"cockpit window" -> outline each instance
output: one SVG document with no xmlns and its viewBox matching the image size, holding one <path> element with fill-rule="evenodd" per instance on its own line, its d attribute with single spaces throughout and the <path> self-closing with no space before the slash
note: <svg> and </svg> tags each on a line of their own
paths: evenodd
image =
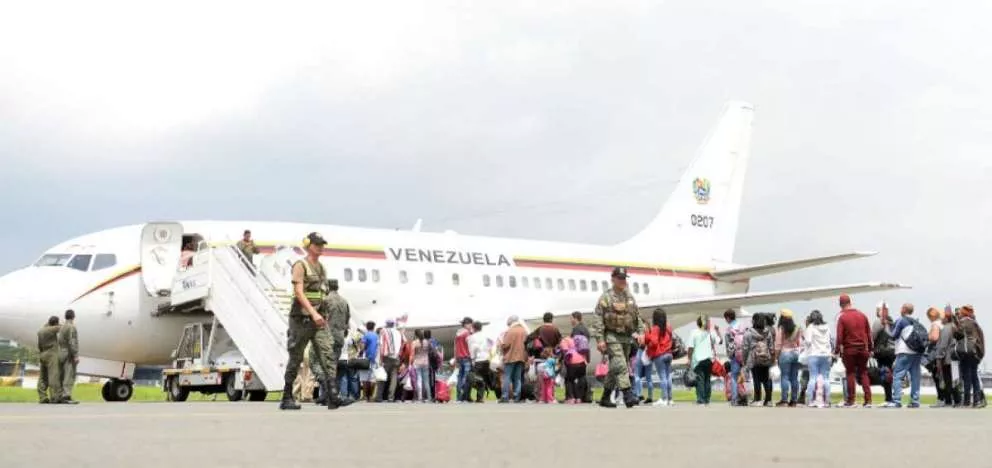
<svg viewBox="0 0 992 468">
<path fill-rule="evenodd" d="M 86 254 L 81 255 L 77 255 L 73 257 L 67 266 L 70 268 L 76 269 L 80 271 L 88 271 L 92 255 Z"/>
<path fill-rule="evenodd" d="M 36 262 L 33 266 L 65 266 L 73 255 L 69 254 L 45 254 L 38 260 Z"/>
<path fill-rule="evenodd" d="M 115 254 L 97 254 L 94 259 L 92 267 L 92 271 L 95 271 L 111 267 L 113 267 L 117 262 Z"/>
</svg>

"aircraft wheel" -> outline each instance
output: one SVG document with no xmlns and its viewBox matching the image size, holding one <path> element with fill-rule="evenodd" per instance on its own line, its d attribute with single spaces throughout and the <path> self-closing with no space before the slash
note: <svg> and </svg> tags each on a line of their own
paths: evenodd
<svg viewBox="0 0 992 468">
<path fill-rule="evenodd" d="M 101 395 L 105 401 L 110 402 L 115 401 L 111 392 L 111 381 L 108 380 L 102 387 L 101 391 Z"/>
<path fill-rule="evenodd" d="M 116 379 L 109 380 L 109 394 L 114 399 L 108 401 L 124 402 L 129 401 L 133 394 L 133 383 L 129 381 Z"/>
<path fill-rule="evenodd" d="M 240 401 L 243 397 L 243 391 L 235 389 L 235 379 L 233 373 L 229 373 L 224 376 L 225 386 L 225 392 L 228 400 L 233 402 Z"/>
<path fill-rule="evenodd" d="M 178 378 L 174 376 L 169 377 L 168 396 L 171 401 L 180 402 L 186 401 L 189 395 L 189 391 L 188 388 L 180 386 Z"/>
<path fill-rule="evenodd" d="M 263 390 L 248 391 L 248 397 L 249 401 L 265 401 L 267 395 L 267 391 Z"/>
</svg>

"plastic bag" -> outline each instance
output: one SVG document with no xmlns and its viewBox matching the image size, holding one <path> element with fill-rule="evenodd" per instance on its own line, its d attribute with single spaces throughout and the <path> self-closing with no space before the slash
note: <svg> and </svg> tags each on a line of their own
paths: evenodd
<svg viewBox="0 0 992 468">
<path fill-rule="evenodd" d="M 407 391 L 412 391 L 413 389 L 413 385 L 412 381 L 411 376 L 408 372 L 403 380 L 403 389 Z"/>
<path fill-rule="evenodd" d="M 386 372 L 382 366 L 375 367 L 373 372 L 375 380 L 378 382 L 384 382 L 387 380 L 387 376 Z"/>
<path fill-rule="evenodd" d="M 533 382 L 537 380 L 537 371 L 536 367 L 537 367 L 536 363 L 530 365 L 527 372 L 527 380 L 531 382 Z"/>
</svg>

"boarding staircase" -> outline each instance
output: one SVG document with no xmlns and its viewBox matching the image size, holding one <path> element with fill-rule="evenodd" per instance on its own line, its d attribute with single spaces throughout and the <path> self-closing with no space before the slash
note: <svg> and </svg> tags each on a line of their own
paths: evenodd
<svg viewBox="0 0 992 468">
<path fill-rule="evenodd" d="M 211 246 L 203 244 L 193 257 L 193 264 L 177 275 L 170 298 L 172 306 L 177 308 L 196 301 L 201 301 L 203 309 L 213 313 L 268 391 L 279 391 L 283 388 L 285 367 L 288 361 L 287 342 L 288 313 L 293 300 L 290 292 L 276 284 L 267 276 L 256 271 L 235 246 Z"/>
</svg>

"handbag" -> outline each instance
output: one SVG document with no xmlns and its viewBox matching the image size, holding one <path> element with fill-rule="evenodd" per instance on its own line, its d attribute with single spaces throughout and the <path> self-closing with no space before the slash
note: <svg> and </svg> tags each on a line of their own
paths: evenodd
<svg viewBox="0 0 992 468">
<path fill-rule="evenodd" d="M 385 382 L 387 379 L 387 375 L 385 369 L 380 366 L 379 367 L 375 367 L 373 372 L 375 380 L 378 382 Z"/>
<path fill-rule="evenodd" d="M 347 361 L 347 368 L 354 370 L 370 370 L 370 361 L 366 358 L 352 358 Z"/>
</svg>

